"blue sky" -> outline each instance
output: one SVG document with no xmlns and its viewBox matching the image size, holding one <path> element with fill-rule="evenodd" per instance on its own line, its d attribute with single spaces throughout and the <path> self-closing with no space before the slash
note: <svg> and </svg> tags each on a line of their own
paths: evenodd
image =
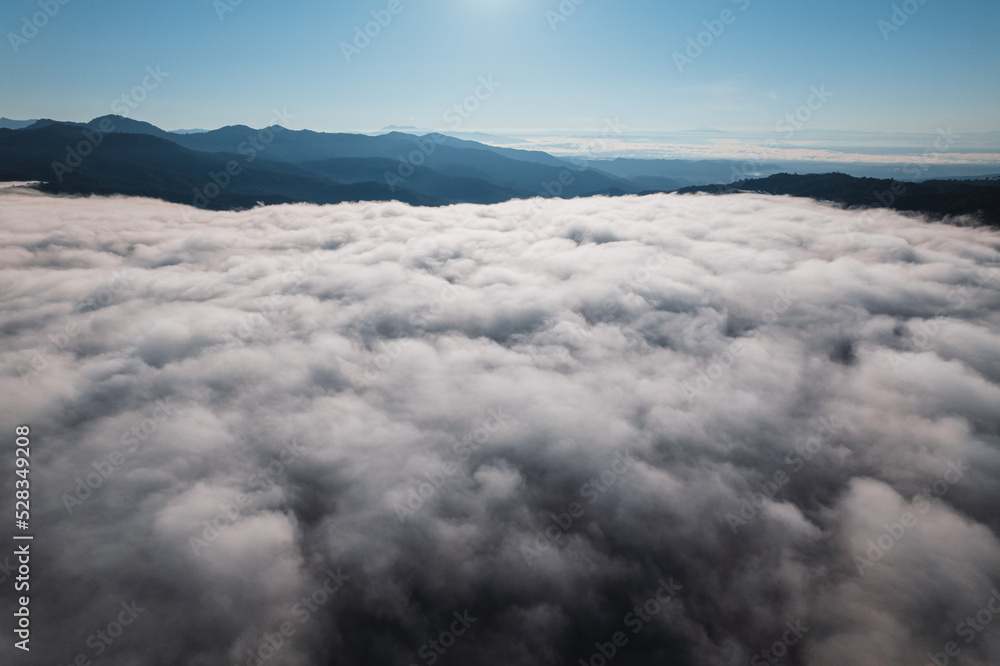
<svg viewBox="0 0 1000 666">
<path fill-rule="evenodd" d="M 288 110 L 293 128 L 370 131 L 391 124 L 447 129 L 444 112 L 478 90 L 480 76 L 500 84 L 463 122 L 462 131 L 601 130 L 606 119 L 618 118 L 632 130 L 669 131 L 709 127 L 727 130 L 766 130 L 808 100 L 812 86 L 823 86 L 834 95 L 814 114 L 812 127 L 857 131 L 928 132 L 950 125 L 960 132 L 1000 131 L 1000 3 L 986 0 L 909 0 L 912 15 L 897 14 L 898 29 L 886 34 L 877 24 L 892 25 L 893 3 L 868 0 L 713 0 L 708 2 L 648 0 L 562 0 L 576 11 L 559 13 L 560 0 L 401 0 L 391 21 L 349 62 L 341 47 L 392 0 L 333 1 L 229 0 L 67 0 L 55 13 L 33 36 L 23 19 L 41 11 L 37 0 L 5 0 L 0 8 L 0 115 L 15 118 L 49 117 L 80 121 L 111 112 L 113 101 L 142 84 L 149 65 L 169 74 L 146 95 L 131 115 L 169 129 L 242 123 L 260 127 L 272 121 L 274 108 Z M 703 51 L 680 71 L 673 57 L 728 10 L 729 24 L 712 24 L 720 35 L 702 35 Z"/>
</svg>

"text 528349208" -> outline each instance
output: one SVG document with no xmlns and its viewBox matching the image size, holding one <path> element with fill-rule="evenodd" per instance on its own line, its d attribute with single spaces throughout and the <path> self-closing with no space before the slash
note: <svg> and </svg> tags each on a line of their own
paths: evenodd
<svg viewBox="0 0 1000 666">
<path fill-rule="evenodd" d="M 33 537 L 27 534 L 30 518 L 30 442 L 29 435 L 31 429 L 27 426 L 17 426 L 15 430 L 15 524 L 17 531 L 14 536 L 15 544 L 14 554 L 17 564 L 17 573 L 14 583 L 15 591 L 21 594 L 16 600 L 14 616 L 14 632 L 18 639 L 15 643 L 16 647 L 25 651 L 30 651 L 30 541 Z"/>
</svg>

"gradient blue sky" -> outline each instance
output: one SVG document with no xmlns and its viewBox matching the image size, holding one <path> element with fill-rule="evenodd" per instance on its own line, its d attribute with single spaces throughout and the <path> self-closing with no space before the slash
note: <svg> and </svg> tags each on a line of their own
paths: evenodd
<svg viewBox="0 0 1000 666">
<path fill-rule="evenodd" d="M 491 74 L 501 86 L 464 124 L 461 130 L 600 130 L 607 118 L 620 118 L 631 130 L 668 131 L 708 127 L 730 130 L 769 130 L 780 117 L 806 101 L 811 87 L 824 85 L 835 95 L 813 118 L 810 126 L 841 130 L 929 132 L 950 124 L 959 132 L 1000 130 L 1000 2 L 989 0 L 928 0 L 886 41 L 876 24 L 891 17 L 893 3 L 868 0 L 711 0 L 585 0 L 553 31 L 545 12 L 558 10 L 560 0 L 400 0 L 403 11 L 349 64 L 339 47 L 390 1 L 244 0 L 220 20 L 214 0 L 71 0 L 15 54 L 7 33 L 20 31 L 23 17 L 39 11 L 37 0 L 4 0 L 0 8 L 4 37 L 0 50 L 0 115 L 19 119 L 41 117 L 80 121 L 111 112 L 112 101 L 141 83 L 147 66 L 158 66 L 170 74 L 131 115 L 169 129 L 242 123 L 260 127 L 272 121 L 272 108 L 288 108 L 294 128 L 368 131 L 392 124 L 445 129 L 444 111 L 476 90 L 478 77 Z M 672 56 L 726 8 L 737 18 L 682 74 Z"/>
</svg>

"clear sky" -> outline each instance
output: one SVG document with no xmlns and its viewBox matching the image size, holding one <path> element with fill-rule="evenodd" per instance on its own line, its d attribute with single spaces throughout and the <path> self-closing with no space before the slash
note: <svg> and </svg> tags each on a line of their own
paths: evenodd
<svg viewBox="0 0 1000 666">
<path fill-rule="evenodd" d="M 23 22 L 41 11 L 38 0 L 4 0 L 0 6 L 0 115 L 17 119 L 45 117 L 81 121 L 111 112 L 114 100 L 147 82 L 131 116 L 171 129 L 242 123 L 259 127 L 273 122 L 273 108 L 287 109 L 291 128 L 367 131 L 391 124 L 454 130 L 444 114 L 478 89 L 484 98 L 462 123 L 461 130 L 600 130 L 607 118 L 618 118 L 632 130 L 669 131 L 709 127 L 727 130 L 765 130 L 809 100 L 811 87 L 823 87 L 833 94 L 815 113 L 810 126 L 841 130 L 929 132 L 950 125 L 960 132 L 1000 130 L 1000 2 L 988 0 L 907 0 L 913 15 L 898 14 L 892 24 L 893 2 L 866 0 L 388 0 L 156 0 L 40 0 L 59 8 L 35 33 Z M 382 10 L 392 20 L 348 60 L 343 47 Z M 680 69 L 675 60 L 706 28 L 705 21 L 720 34 L 701 34 L 704 50 Z M 169 75 L 157 84 L 145 69 L 158 67 Z M 491 76 L 499 86 L 490 93 L 478 81 Z"/>
</svg>

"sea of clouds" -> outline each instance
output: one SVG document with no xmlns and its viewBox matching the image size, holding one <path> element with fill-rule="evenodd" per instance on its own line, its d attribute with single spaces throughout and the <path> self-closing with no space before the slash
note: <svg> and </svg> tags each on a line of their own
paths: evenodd
<svg viewBox="0 0 1000 666">
<path fill-rule="evenodd" d="M 1 660 L 32 664 L 543 665 L 926 664 L 958 649 L 962 665 L 996 664 L 1000 643 L 1000 547 L 1000 232 L 934 223 L 885 211 L 869 217 L 806 200 L 753 195 L 636 197 L 522 201 L 428 209 L 393 203 L 273 206 L 242 212 L 208 212 L 141 198 L 57 198 L 14 187 L 0 191 L 0 424 L 11 441 L 16 424 L 31 428 L 32 653 L 16 653 L 5 637 Z M 1 463 L 5 507 L 15 479 L 11 445 Z M 5 547 L 4 610 L 10 619 L 10 558 Z"/>
</svg>

